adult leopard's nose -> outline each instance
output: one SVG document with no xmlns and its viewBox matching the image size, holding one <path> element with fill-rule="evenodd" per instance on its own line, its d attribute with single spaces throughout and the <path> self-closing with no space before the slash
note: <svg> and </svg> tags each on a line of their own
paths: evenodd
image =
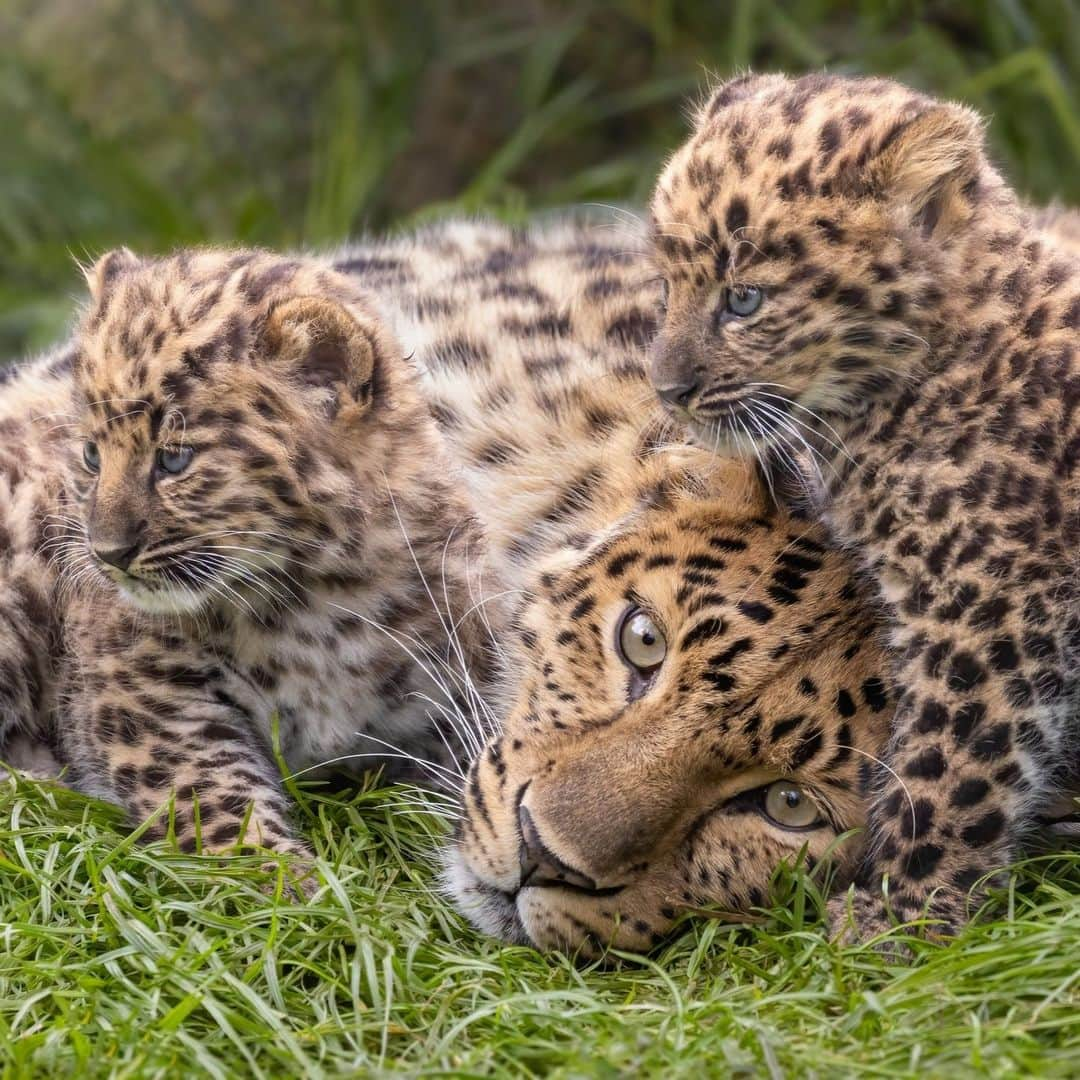
<svg viewBox="0 0 1080 1080">
<path fill-rule="evenodd" d="M 593 879 L 562 861 L 550 850 L 542 838 L 531 813 L 524 805 L 520 805 L 518 812 L 521 841 L 519 858 L 522 887 L 535 886 L 566 885 L 588 891 L 595 891 L 596 885 Z"/>
</svg>

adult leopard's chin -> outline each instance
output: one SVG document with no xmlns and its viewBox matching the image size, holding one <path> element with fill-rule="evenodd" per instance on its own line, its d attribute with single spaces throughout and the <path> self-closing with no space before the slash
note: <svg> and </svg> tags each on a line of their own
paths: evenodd
<svg viewBox="0 0 1080 1080">
<path fill-rule="evenodd" d="M 457 909 L 469 922 L 483 933 L 510 944 L 533 945 L 518 914 L 515 896 L 481 880 L 468 865 L 456 842 L 447 845 L 441 854 L 442 866 L 440 874 L 440 885 L 445 895 L 449 897 Z"/>
</svg>

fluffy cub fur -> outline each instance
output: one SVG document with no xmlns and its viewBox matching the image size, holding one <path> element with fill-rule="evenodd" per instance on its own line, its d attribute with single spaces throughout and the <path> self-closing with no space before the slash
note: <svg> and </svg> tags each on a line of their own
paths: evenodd
<svg viewBox="0 0 1080 1080">
<path fill-rule="evenodd" d="M 91 300 L 72 345 L 8 381 L 0 406 L 0 738 L 50 726 L 73 785 L 121 804 L 139 821 L 176 796 L 172 819 L 158 818 L 156 832 L 172 829 L 183 849 L 219 850 L 242 840 L 280 851 L 297 850 L 270 742 L 275 720 L 287 766 L 298 770 L 344 756 L 364 765 L 389 746 L 438 763 L 446 757 L 442 714 L 466 687 L 459 672 L 469 645 L 469 619 L 458 624 L 452 646 L 439 606 L 466 607 L 461 552 L 471 525 L 451 485 L 434 426 L 407 373 L 401 349 L 354 281 L 316 263 L 249 251 L 206 251 L 143 261 L 121 250 L 102 259 L 90 273 Z M 478 649 L 467 668 L 481 673 L 484 657 Z"/>
<path fill-rule="evenodd" d="M 664 170 L 653 201 L 655 249 L 668 285 L 667 316 L 652 352 L 652 374 L 659 391 L 703 443 L 759 456 L 774 477 L 793 476 L 838 537 L 860 554 L 886 607 L 899 713 L 871 813 L 872 844 L 853 909 L 863 936 L 925 913 L 945 932 L 955 931 L 978 905 L 987 879 L 1014 858 L 1029 828 L 1078 783 L 1077 552 L 1080 529 L 1080 277 L 1072 243 L 1055 244 L 986 160 L 980 118 L 964 107 L 936 102 L 887 80 L 772 76 L 740 78 L 719 88 L 699 114 L 695 133 Z M 889 877 L 887 905 L 879 885 Z"/>
</svg>

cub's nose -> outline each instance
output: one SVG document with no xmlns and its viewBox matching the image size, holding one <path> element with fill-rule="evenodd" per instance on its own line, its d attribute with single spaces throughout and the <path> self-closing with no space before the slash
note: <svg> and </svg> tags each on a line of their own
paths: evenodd
<svg viewBox="0 0 1080 1080">
<path fill-rule="evenodd" d="M 691 382 L 679 382 L 669 385 L 657 385 L 656 390 L 661 399 L 675 405 L 682 407 L 687 406 L 697 391 L 700 384 L 696 381 Z"/>
<path fill-rule="evenodd" d="M 596 891 L 596 883 L 593 879 L 569 866 L 552 853 L 544 842 L 528 809 L 522 804 L 518 811 L 521 840 L 519 852 L 520 874 L 520 885 L 541 886 L 566 885 L 589 891 Z"/>
<path fill-rule="evenodd" d="M 140 548 L 140 544 L 137 542 L 126 547 L 122 546 L 108 547 L 96 546 L 92 549 L 95 555 L 101 561 L 122 571 L 127 571 Z"/>
</svg>

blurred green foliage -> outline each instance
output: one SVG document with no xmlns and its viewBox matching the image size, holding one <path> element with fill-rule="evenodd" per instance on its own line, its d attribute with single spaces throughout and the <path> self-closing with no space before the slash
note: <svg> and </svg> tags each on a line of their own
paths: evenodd
<svg viewBox="0 0 1080 1080">
<path fill-rule="evenodd" d="M 210 240 L 286 246 L 333 243 L 352 233 L 446 210 L 490 209 L 513 216 L 553 204 L 643 201 L 660 162 L 685 134 L 683 102 L 708 80 L 741 68 L 888 73 L 929 91 L 969 101 L 991 117 L 994 151 L 1020 189 L 1034 198 L 1080 202 L 1080 5 L 1070 0 L 960 2 L 697 0 L 204 0 L 0 0 L 0 356 L 45 344 L 62 331 L 80 284 L 74 262 L 122 242 L 145 251 Z"/>
</svg>

